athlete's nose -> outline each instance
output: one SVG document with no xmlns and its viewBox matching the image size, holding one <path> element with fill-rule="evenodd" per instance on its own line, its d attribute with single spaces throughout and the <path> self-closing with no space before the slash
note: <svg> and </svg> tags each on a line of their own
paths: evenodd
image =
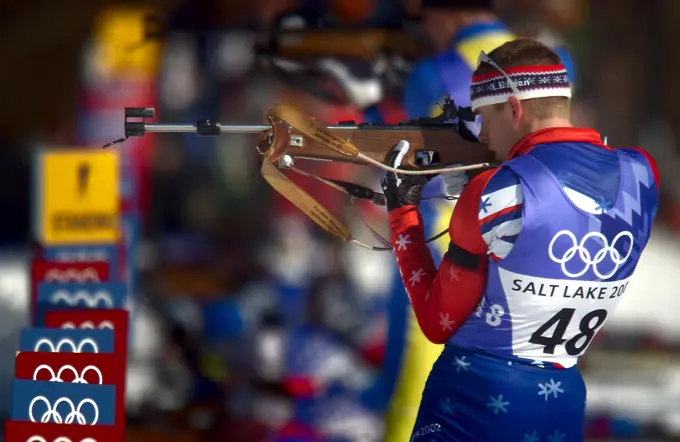
<svg viewBox="0 0 680 442">
<path fill-rule="evenodd" d="M 487 132 L 486 127 L 483 120 L 479 117 L 478 116 L 479 126 L 479 133 L 477 137 L 479 142 L 488 144 L 488 136 Z"/>
</svg>

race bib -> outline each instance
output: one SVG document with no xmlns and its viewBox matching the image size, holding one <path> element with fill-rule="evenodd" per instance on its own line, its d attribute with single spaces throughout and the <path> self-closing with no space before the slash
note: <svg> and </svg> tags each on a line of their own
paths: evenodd
<svg viewBox="0 0 680 442">
<path fill-rule="evenodd" d="M 557 362 L 565 366 L 574 365 L 577 357 L 583 354 L 618 303 L 628 286 L 629 278 L 616 281 L 580 281 L 564 279 L 553 279 L 536 277 L 519 274 L 503 269 L 499 269 L 501 284 L 505 294 L 512 319 L 513 353 L 518 356 L 533 359 Z"/>
</svg>

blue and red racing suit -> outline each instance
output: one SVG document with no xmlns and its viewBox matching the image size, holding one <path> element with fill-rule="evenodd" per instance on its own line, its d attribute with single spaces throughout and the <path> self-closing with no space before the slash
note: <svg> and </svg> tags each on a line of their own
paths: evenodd
<svg viewBox="0 0 680 442">
<path fill-rule="evenodd" d="M 395 284 L 389 299 L 388 312 L 388 328 L 384 361 L 379 381 L 366 395 L 373 397 L 391 396 L 387 417 L 386 441 L 403 440 L 411 433 L 417 412 L 422 390 L 433 363 L 442 351 L 442 346 L 433 344 L 423 336 L 411 311 L 408 298 L 401 284 L 401 278 L 395 267 L 394 276 Z M 437 114 L 441 111 L 436 103 L 441 103 L 444 95 L 449 94 L 460 106 L 470 106 L 469 88 L 471 75 L 481 49 L 487 52 L 516 37 L 499 21 L 472 24 L 461 28 L 452 41 L 449 50 L 425 59 L 416 64 L 408 80 L 404 94 L 404 105 L 410 118 Z M 428 202 L 421 205 L 420 210 L 427 236 L 432 237 L 448 227 L 453 207 L 450 202 L 435 203 Z M 573 85 L 575 75 L 574 66 L 568 53 L 564 48 L 554 48 L 560 55 Z M 436 260 L 446 251 L 447 245 L 446 237 L 429 244 Z M 442 180 L 435 178 L 426 186 L 424 194 L 429 195 L 444 191 Z M 471 129 L 476 133 L 479 129 L 472 124 Z"/>
<path fill-rule="evenodd" d="M 430 342 L 446 343 L 428 378 L 411 440 L 474 441 L 581 441 L 586 398 L 585 387 L 576 364 L 625 293 L 628 282 L 647 243 L 658 207 L 658 174 L 654 161 L 640 149 L 616 149 L 603 145 L 596 130 L 578 128 L 552 128 L 533 132 L 515 145 L 507 162 L 474 178 L 463 191 L 450 220 L 448 248 L 438 269 L 426 244 L 424 222 L 416 207 L 408 206 L 390 211 L 391 242 L 395 249 L 400 272 L 420 328 Z"/>
</svg>

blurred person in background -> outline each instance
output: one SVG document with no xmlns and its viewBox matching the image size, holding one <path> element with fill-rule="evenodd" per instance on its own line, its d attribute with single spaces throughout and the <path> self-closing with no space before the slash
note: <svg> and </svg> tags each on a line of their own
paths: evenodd
<svg viewBox="0 0 680 442">
<path fill-rule="evenodd" d="M 428 436 L 428 440 L 464 441 L 471 440 L 517 440 L 582 441 L 586 398 L 585 385 L 576 364 L 618 304 L 648 242 L 658 206 L 658 171 L 652 158 L 643 149 L 615 149 L 603 144 L 598 131 L 573 127 L 570 118 L 571 86 L 559 55 L 535 39 L 515 39 L 486 54 L 482 50 L 470 84 L 471 109 L 482 119 L 479 140 L 486 143 L 503 165 L 475 176 L 461 193 L 449 225 L 449 246 L 438 268 L 425 241 L 425 226 L 418 209 L 426 178 L 386 174 L 383 187 L 388 203 L 392 246 L 420 328 L 429 341 L 445 345 L 427 380 L 412 437 Z M 409 146 L 407 142 L 398 143 L 389 159 L 396 166 Z"/>
</svg>

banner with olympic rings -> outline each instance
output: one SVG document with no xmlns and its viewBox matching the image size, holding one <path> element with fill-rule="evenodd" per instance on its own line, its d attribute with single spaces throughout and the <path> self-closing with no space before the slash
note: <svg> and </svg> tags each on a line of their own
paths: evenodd
<svg viewBox="0 0 680 442">
<path fill-rule="evenodd" d="M 128 304 L 128 286 L 124 283 L 37 283 L 36 303 L 34 310 L 34 326 L 43 326 L 46 314 L 51 310 L 58 309 L 64 310 L 77 309 L 125 309 Z"/>
<path fill-rule="evenodd" d="M 115 425 L 115 394 L 116 386 L 108 385 L 96 385 L 25 380 L 13 380 L 11 416 L 12 420 L 27 421 L 38 423 L 46 423 L 92 425 L 102 424 L 107 425 Z"/>
<path fill-rule="evenodd" d="M 28 328 L 21 330 L 20 336 L 20 344 L 19 351 L 47 352 L 94 353 L 114 353 L 114 331 L 110 329 L 61 329 L 39 328 Z"/>
<path fill-rule="evenodd" d="M 37 299 L 39 303 L 48 303 L 56 306 L 68 308 L 89 308 L 124 309 L 126 305 L 126 285 L 123 283 L 39 283 L 37 289 Z"/>
<path fill-rule="evenodd" d="M 102 353 L 98 354 L 84 353 L 52 353 L 46 354 L 38 352 L 20 352 L 15 361 L 15 379 L 40 381 L 74 383 L 81 383 L 93 385 L 118 385 L 120 381 L 120 358 L 115 354 Z"/>
</svg>

